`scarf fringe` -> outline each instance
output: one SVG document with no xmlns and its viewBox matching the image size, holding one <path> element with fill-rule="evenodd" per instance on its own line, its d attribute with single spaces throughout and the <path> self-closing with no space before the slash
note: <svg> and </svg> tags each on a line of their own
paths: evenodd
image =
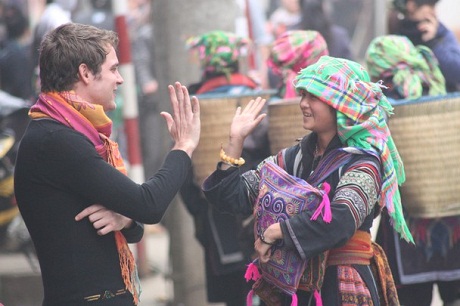
<svg viewBox="0 0 460 306">
<path fill-rule="evenodd" d="M 127 290 L 133 295 L 135 305 L 139 304 L 140 286 L 136 286 L 139 282 L 136 265 L 133 256 L 125 239 L 123 235 L 120 231 L 116 231 L 115 236 L 116 242 L 119 253 L 120 264 L 122 276 L 124 282 Z"/>
</svg>

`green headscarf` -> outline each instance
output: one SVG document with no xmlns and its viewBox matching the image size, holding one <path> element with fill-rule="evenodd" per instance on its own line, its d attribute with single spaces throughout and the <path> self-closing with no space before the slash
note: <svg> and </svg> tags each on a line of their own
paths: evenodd
<svg viewBox="0 0 460 306">
<path fill-rule="evenodd" d="M 368 74 L 362 66 L 355 62 L 349 60 L 327 56 L 322 56 L 318 62 L 301 70 L 296 80 L 296 90 L 304 90 L 316 96 L 322 101 L 337 110 L 337 123 L 338 135 L 342 142 L 348 146 L 364 149 L 371 152 L 380 158 L 383 168 L 383 177 L 379 204 L 386 207 L 392 219 L 393 227 L 408 241 L 414 241 L 404 219 L 398 185 L 402 184 L 405 180 L 405 176 L 403 164 L 386 122 L 386 117 L 392 114 L 393 108 L 381 90 L 380 84 L 371 82 Z"/>
<path fill-rule="evenodd" d="M 401 96 L 408 99 L 415 99 L 423 96 L 423 86 L 428 87 L 428 94 L 432 96 L 445 94 L 446 90 L 445 79 L 439 67 L 438 62 L 432 51 L 428 47 L 420 45 L 415 47 L 407 37 L 396 35 L 386 35 L 384 36 L 376 37 L 370 44 L 366 53 L 366 61 L 370 76 L 374 79 L 384 79 L 391 77 L 393 85 Z"/>
<path fill-rule="evenodd" d="M 229 77 L 232 72 L 234 72 L 234 66 L 238 65 L 238 61 L 241 55 L 241 48 L 249 44 L 249 40 L 230 32 L 220 31 L 212 31 L 199 36 L 192 37 L 187 40 L 186 45 L 189 49 L 197 49 L 203 72 L 209 72 L 222 73 Z"/>
</svg>

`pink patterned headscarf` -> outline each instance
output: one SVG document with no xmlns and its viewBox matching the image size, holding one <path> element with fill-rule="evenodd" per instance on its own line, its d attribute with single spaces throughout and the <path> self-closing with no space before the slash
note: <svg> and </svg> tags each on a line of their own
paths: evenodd
<svg viewBox="0 0 460 306">
<path fill-rule="evenodd" d="M 282 98 L 290 98 L 298 96 L 294 88 L 293 82 L 300 70 L 308 66 L 317 62 L 321 56 L 330 54 L 325 40 L 319 32 L 311 30 L 294 30 L 287 31 L 278 37 L 274 43 L 269 57 L 267 63 L 274 73 L 283 76 L 283 84 L 281 90 Z"/>
</svg>

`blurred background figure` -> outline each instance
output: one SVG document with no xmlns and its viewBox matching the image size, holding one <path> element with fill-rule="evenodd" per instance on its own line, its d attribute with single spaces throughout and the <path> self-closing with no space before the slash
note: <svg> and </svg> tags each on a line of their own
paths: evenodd
<svg viewBox="0 0 460 306">
<path fill-rule="evenodd" d="M 353 59 L 354 55 L 351 53 L 350 44 L 350 37 L 348 32 L 345 28 L 333 23 L 330 19 L 330 15 L 325 5 L 324 0 L 299 0 L 301 9 L 301 20 L 299 29 L 306 30 L 316 30 L 323 36 L 326 41 L 329 51 L 330 56 L 348 59 Z"/>
<path fill-rule="evenodd" d="M 422 45 L 414 46 L 410 40 L 405 36 L 393 35 L 378 36 L 370 43 L 366 55 L 366 62 L 370 76 L 374 82 L 383 81 L 383 85 L 389 87 L 384 90 L 385 95 L 394 99 L 416 99 L 422 96 L 430 95 L 431 96 L 445 94 L 446 90 L 445 79 L 439 68 L 439 64 L 431 49 Z"/>
<path fill-rule="evenodd" d="M 451 259 L 460 257 L 460 238 L 455 234 L 460 227 L 460 216 L 453 216 L 438 218 L 422 218 L 412 216 L 409 211 L 405 209 L 406 221 L 414 237 L 415 246 L 407 244 L 396 237 L 387 216 L 383 214 L 377 234 L 377 241 L 384 249 L 388 257 L 391 270 L 397 285 L 398 294 L 401 305 L 410 306 L 430 306 L 432 302 L 433 285 L 437 285 L 441 298 L 445 306 L 451 306 L 458 305 L 457 293 L 460 286 L 460 266 L 457 261 Z M 374 39 L 367 50 L 366 61 L 370 75 L 374 81 L 381 80 L 388 88 L 384 89 L 387 96 L 396 99 L 416 99 L 422 96 L 434 96 L 446 94 L 446 83 L 433 52 L 427 47 L 422 45 L 414 46 L 406 36 L 386 35 Z M 402 205 L 408 204 L 402 193 Z"/>
<path fill-rule="evenodd" d="M 272 74 L 270 78 L 272 87 L 278 89 L 277 96 L 282 99 L 293 98 L 297 96 L 294 86 L 294 81 L 300 70 L 318 61 L 321 56 L 329 54 L 326 42 L 319 32 L 311 30 L 293 30 L 285 32 L 278 37 L 273 44 L 267 64 Z"/>
<path fill-rule="evenodd" d="M 394 10 L 390 13 L 389 22 L 389 32 L 392 34 L 398 34 L 407 36 L 414 45 L 424 45 L 430 48 L 438 59 L 440 68 L 446 80 L 447 91 L 451 92 L 460 90 L 460 45 L 453 32 L 446 27 L 438 18 L 436 11 L 436 6 L 439 0 L 393 0 Z"/>
<path fill-rule="evenodd" d="M 163 161 L 161 144 L 165 142 L 162 137 L 163 120 L 160 115 L 156 66 L 155 60 L 156 52 L 156 43 L 154 33 L 154 21 L 152 17 L 152 0 L 129 0 L 127 20 L 129 33 L 131 44 L 132 57 L 135 73 L 138 97 L 139 115 L 140 131 L 142 150 L 143 162 L 145 173 L 150 173 L 159 169 Z"/>
<path fill-rule="evenodd" d="M 249 38 L 252 42 L 245 55 L 248 59 L 244 70 L 264 89 L 269 88 L 266 62 L 269 52 L 269 44 L 274 40 L 267 26 L 267 17 L 260 0 L 235 0 L 237 7 L 237 15 L 235 21 L 235 34 L 240 36 Z"/>
<path fill-rule="evenodd" d="M 112 12 L 111 0 L 90 0 L 90 8 L 80 10 L 74 14 L 72 18 L 74 22 L 79 23 L 91 25 L 104 29 L 109 30 L 115 30 L 115 25 L 114 16 Z"/>
<path fill-rule="evenodd" d="M 129 9 L 127 18 L 132 49 L 132 56 L 136 74 L 136 79 L 139 84 L 141 93 L 141 103 L 153 103 L 151 95 L 158 91 L 158 83 L 155 77 L 154 56 L 154 45 L 153 24 L 151 16 L 151 1 L 147 0 L 129 0 Z"/>
<path fill-rule="evenodd" d="M 281 0 L 278 8 L 277 8 L 270 14 L 268 22 L 269 29 L 275 39 L 277 38 L 285 32 L 291 30 L 298 28 L 301 20 L 301 16 L 300 5 L 299 0 Z"/>
<path fill-rule="evenodd" d="M 30 35 L 28 18 L 23 7 L 16 3 L 11 1 L 5 4 L 0 1 L 0 139 L 0 253 L 20 253 L 25 254 L 33 271 L 39 271 L 36 260 L 35 251 L 28 232 L 17 207 L 14 194 L 13 174 L 18 146 L 29 120 L 27 113 L 32 101 L 32 67 L 30 49 Z"/>
<path fill-rule="evenodd" d="M 259 87 L 255 80 L 244 74 L 240 73 L 240 58 L 242 57 L 244 50 L 250 43 L 249 39 L 230 32 L 220 31 L 216 30 L 194 37 L 189 38 L 186 42 L 188 49 L 195 51 L 199 58 L 202 75 L 200 81 L 189 86 L 189 91 L 196 94 L 213 93 L 239 94 L 251 91 Z"/>
<path fill-rule="evenodd" d="M 32 85 L 33 66 L 31 57 L 29 22 L 27 17 L 23 12 L 20 7 L 14 4 L 10 4 L 5 6 L 3 10 L 6 33 L 6 38 L 0 51 L 0 89 L 16 97 L 31 101 L 33 96 Z"/>
</svg>

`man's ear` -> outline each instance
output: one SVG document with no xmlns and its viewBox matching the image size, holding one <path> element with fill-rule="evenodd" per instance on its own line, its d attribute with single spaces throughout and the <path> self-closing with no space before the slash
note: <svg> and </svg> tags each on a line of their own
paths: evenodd
<svg viewBox="0 0 460 306">
<path fill-rule="evenodd" d="M 92 74 L 88 67 L 85 63 L 83 63 L 79 65 L 78 71 L 79 79 L 86 84 L 88 84 L 90 80 L 90 78 Z"/>
</svg>

